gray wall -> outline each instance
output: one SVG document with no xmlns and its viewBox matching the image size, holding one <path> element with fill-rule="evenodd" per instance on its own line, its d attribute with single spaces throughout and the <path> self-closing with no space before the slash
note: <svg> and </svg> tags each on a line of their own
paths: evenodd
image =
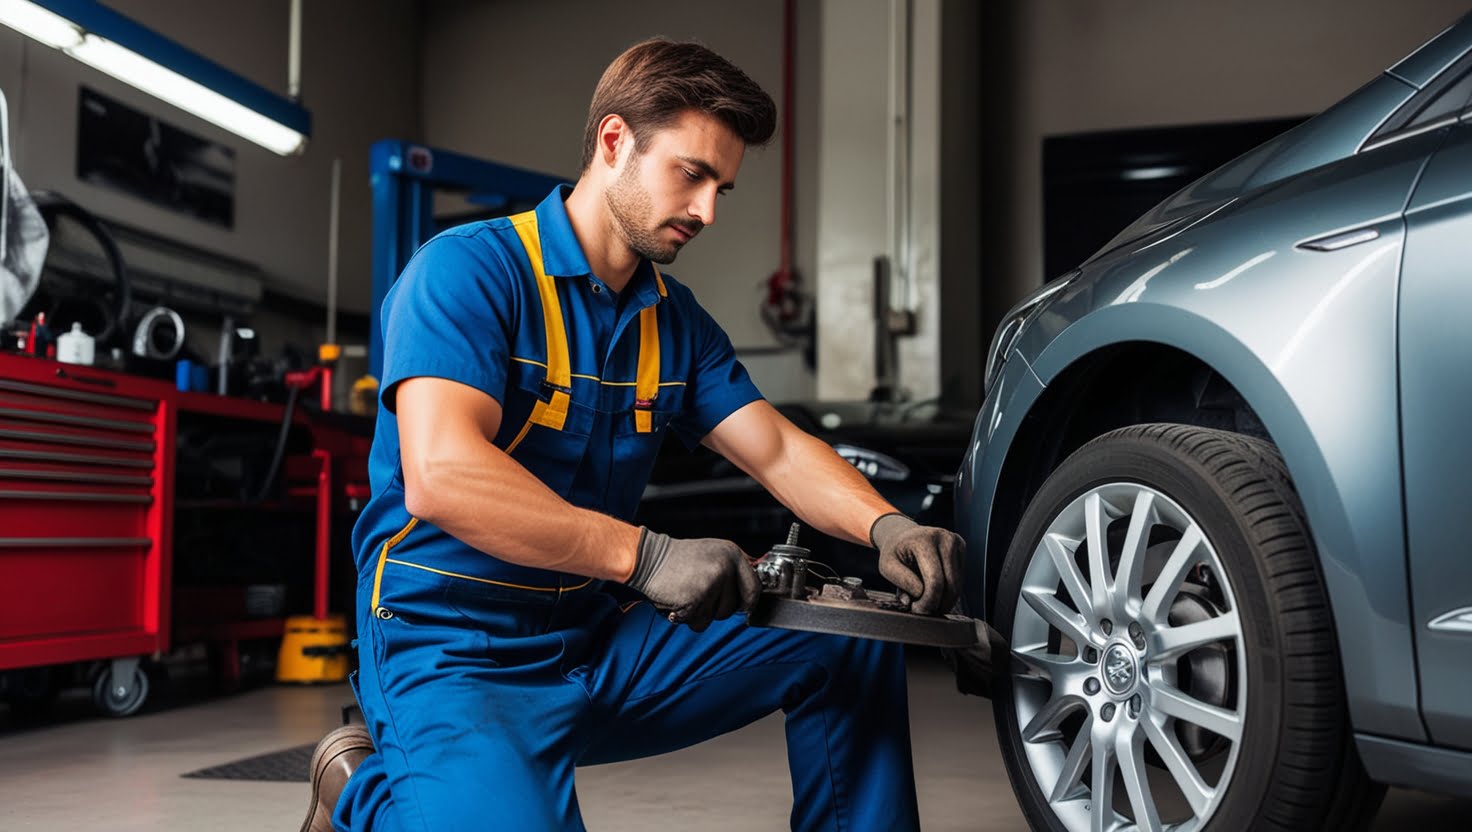
<svg viewBox="0 0 1472 832">
<path fill-rule="evenodd" d="M 10 99 L 12 135 L 18 168 L 28 187 L 58 189 L 95 213 L 261 266 L 270 288 L 321 303 L 325 300 L 331 161 L 343 159 L 340 300 L 344 308 L 366 312 L 370 300 L 371 216 L 367 171 L 369 142 L 382 136 L 418 137 L 417 5 L 411 0 L 311 0 L 303 5 L 303 102 L 313 113 L 313 134 L 305 155 L 285 159 L 161 102 L 8 29 L 0 29 L 0 84 Z M 122 194 L 78 181 L 75 177 L 77 98 L 80 83 L 236 150 L 236 228 L 223 230 Z M 201 3 L 182 0 L 110 0 L 109 6 L 275 92 L 286 94 L 288 0 L 253 0 L 247 3 Z M 308 344 L 321 334 L 291 332 Z"/>
<path fill-rule="evenodd" d="M 983 229 L 983 307 L 987 334 L 1008 306 L 1042 281 L 1041 140 L 1049 135 L 1116 128 L 1243 120 L 1316 113 L 1353 90 L 1434 35 L 1469 9 L 1465 0 L 1294 0 L 1236 0 L 1134 0 L 1122 3 L 1099 0 L 1004 0 L 983 4 L 984 86 L 981 102 L 986 124 Z"/>
<path fill-rule="evenodd" d="M 575 179 L 588 100 L 604 67 L 626 47 L 651 35 L 700 41 L 736 63 L 782 104 L 782 0 L 690 3 L 678 8 L 655 0 L 630 0 L 616 4 L 591 0 L 546 0 L 536 3 L 440 0 L 426 5 L 424 21 L 422 107 L 425 140 L 432 145 Z M 811 395 L 812 379 L 795 351 L 773 355 L 742 348 L 771 348 L 776 344 L 757 315 L 757 286 L 779 266 L 780 133 L 766 149 L 748 151 L 733 193 L 721 199 L 716 224 L 682 254 L 669 270 L 690 287 L 728 332 L 765 395 L 777 400 Z M 799 108 L 798 198 L 795 233 L 800 241 L 796 268 L 807 278 L 814 276 L 811 192 L 804 190 L 813 162 L 809 110 L 801 97 L 812 85 L 803 68 L 812 64 L 816 5 L 804 3 L 799 22 Z"/>
</svg>

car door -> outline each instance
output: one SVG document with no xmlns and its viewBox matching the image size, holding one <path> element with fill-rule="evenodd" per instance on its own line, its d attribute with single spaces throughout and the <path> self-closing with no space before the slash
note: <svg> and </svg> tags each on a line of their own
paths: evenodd
<svg viewBox="0 0 1472 832">
<path fill-rule="evenodd" d="M 1472 307 L 1472 121 L 1467 105 L 1472 89 L 1472 71 L 1448 85 L 1437 119 L 1455 119 L 1441 148 L 1431 158 L 1407 208 L 1407 239 L 1399 301 L 1399 355 L 1402 446 L 1409 563 L 1423 719 L 1434 744 L 1472 749 L 1472 551 L 1468 539 L 1468 518 L 1472 511 L 1472 341 L 1472 327 L 1466 322 Z M 1355 645 L 1341 645 L 1348 661 L 1353 661 Z"/>
</svg>

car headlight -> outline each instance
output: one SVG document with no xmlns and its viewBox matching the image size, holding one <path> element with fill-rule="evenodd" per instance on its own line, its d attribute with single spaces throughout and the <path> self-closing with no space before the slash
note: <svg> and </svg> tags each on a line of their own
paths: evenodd
<svg viewBox="0 0 1472 832">
<path fill-rule="evenodd" d="M 870 480 L 905 481 L 910 475 L 910 470 L 905 464 L 885 454 L 851 445 L 839 443 L 833 446 L 836 453 L 851 464 Z"/>
<path fill-rule="evenodd" d="M 1047 301 L 1067 287 L 1081 272 L 1077 270 L 1047 283 L 1026 297 L 1009 311 L 998 327 L 990 345 L 987 358 L 984 380 L 983 396 L 989 394 L 1009 354 L 1026 325 L 1045 305 Z"/>
</svg>

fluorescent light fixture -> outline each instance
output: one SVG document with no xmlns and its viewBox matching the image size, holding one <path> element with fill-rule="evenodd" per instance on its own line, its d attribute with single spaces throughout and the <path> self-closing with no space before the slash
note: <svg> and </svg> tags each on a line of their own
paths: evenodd
<svg viewBox="0 0 1472 832">
<path fill-rule="evenodd" d="M 79 45 L 84 37 L 80 28 L 69 20 L 31 2 L 17 2 L 13 0 L 4 0 L 0 5 L 0 22 L 53 48 L 66 49 Z"/>
<path fill-rule="evenodd" d="M 300 106 L 269 92 L 92 0 L 0 0 L 0 23 L 55 48 L 111 76 L 151 94 L 179 108 L 284 156 L 302 151 L 306 142 L 311 117 Z"/>
<path fill-rule="evenodd" d="M 105 73 L 150 93 L 186 111 L 283 155 L 289 155 L 304 146 L 305 138 L 302 134 L 276 122 L 203 85 L 103 38 L 88 34 L 81 45 L 64 51 L 81 61 Z"/>
</svg>

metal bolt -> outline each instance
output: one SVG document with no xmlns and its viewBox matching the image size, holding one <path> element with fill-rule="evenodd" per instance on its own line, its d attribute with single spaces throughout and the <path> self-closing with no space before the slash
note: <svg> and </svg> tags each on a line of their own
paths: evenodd
<svg viewBox="0 0 1472 832">
<path fill-rule="evenodd" d="M 1101 716 L 1103 720 L 1107 722 L 1111 721 L 1116 711 L 1116 706 L 1112 703 L 1106 703 L 1101 710 Z"/>
<path fill-rule="evenodd" d="M 1100 688 L 1100 683 L 1098 679 L 1094 678 L 1090 678 L 1085 681 L 1084 687 L 1087 694 L 1092 695 L 1099 693 Z"/>
<path fill-rule="evenodd" d="M 1128 629 L 1131 637 L 1137 640 L 1141 638 L 1143 633 L 1143 629 L 1138 622 L 1131 622 Z"/>
<path fill-rule="evenodd" d="M 1098 653 L 1096 649 L 1092 647 L 1086 647 L 1082 656 L 1084 661 L 1091 664 L 1097 663 L 1098 659 Z"/>
<path fill-rule="evenodd" d="M 1137 717 L 1141 711 L 1142 703 L 1141 696 L 1137 693 L 1129 701 L 1129 713 L 1131 717 Z"/>
<path fill-rule="evenodd" d="M 1101 621 L 1101 629 L 1106 636 L 1112 634 L 1112 630 L 1113 626 L 1111 621 L 1107 619 Z"/>
</svg>

